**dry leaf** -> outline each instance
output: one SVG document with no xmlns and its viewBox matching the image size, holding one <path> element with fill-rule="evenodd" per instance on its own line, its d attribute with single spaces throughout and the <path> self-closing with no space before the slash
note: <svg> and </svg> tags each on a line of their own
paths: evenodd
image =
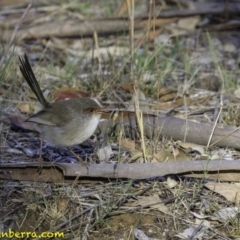
<svg viewBox="0 0 240 240">
<path fill-rule="evenodd" d="M 111 60 L 111 56 L 121 56 L 129 54 L 129 48 L 125 47 L 111 46 L 109 47 L 104 47 L 96 49 L 92 50 L 94 49 L 89 50 L 86 56 L 89 59 L 87 60 L 92 60 L 92 58 L 99 58 L 104 61 Z"/>
<path fill-rule="evenodd" d="M 167 180 L 167 185 L 170 189 L 173 188 L 178 185 L 178 182 L 170 177 L 168 177 Z"/>
<path fill-rule="evenodd" d="M 157 103 L 152 106 L 152 109 L 155 110 L 166 110 L 175 108 L 185 105 L 189 105 L 193 103 L 195 101 L 187 97 L 182 98 L 180 97 L 179 97 L 175 100 L 170 102 L 162 103 Z"/>
<path fill-rule="evenodd" d="M 148 235 L 145 235 L 145 233 L 139 229 L 135 229 L 134 232 L 134 237 L 135 235 L 136 239 L 141 240 L 149 240 L 151 239 L 146 236 Z"/>
<path fill-rule="evenodd" d="M 171 153 L 169 153 L 171 152 L 164 149 L 166 148 L 161 147 L 159 151 L 155 154 L 154 153 L 154 157 L 152 161 L 154 163 L 166 161 L 170 159 L 170 160 L 174 158 L 173 157 Z"/>
<path fill-rule="evenodd" d="M 178 36 L 188 34 L 189 32 L 190 31 L 195 29 L 197 25 L 200 20 L 200 17 L 198 16 L 194 16 L 192 17 L 188 17 L 179 19 L 177 23 L 174 23 L 170 24 L 167 28 L 172 32 L 172 36 Z"/>
<path fill-rule="evenodd" d="M 172 101 L 177 98 L 177 94 L 173 92 L 172 92 L 170 93 L 169 93 L 163 96 L 159 97 L 159 101 L 162 102 L 167 102 Z"/>
<path fill-rule="evenodd" d="M 131 160 L 139 162 L 142 162 L 138 159 L 141 159 L 143 157 L 143 153 L 142 150 L 141 150 L 136 149 L 132 151 L 131 154 Z"/>
<path fill-rule="evenodd" d="M 106 161 L 110 158 L 113 153 L 112 149 L 110 145 L 106 146 L 105 147 L 98 150 L 97 153 L 98 157 L 101 162 Z"/>
<path fill-rule="evenodd" d="M 236 46 L 232 43 L 230 42 L 226 42 L 223 47 L 223 50 L 226 52 L 231 53 L 235 53 L 237 51 Z"/>
<path fill-rule="evenodd" d="M 32 105 L 31 107 L 29 103 L 20 103 L 16 105 L 16 108 L 20 110 L 20 111 L 24 113 L 28 113 L 32 112 Z"/>
<path fill-rule="evenodd" d="M 128 139 L 122 139 L 119 141 L 119 145 L 124 148 L 131 150 L 135 150 L 135 141 Z"/>
<path fill-rule="evenodd" d="M 204 146 L 192 143 L 178 141 L 177 144 L 177 145 L 181 147 L 181 148 L 184 152 L 189 153 L 195 151 L 199 152 L 202 156 L 205 152 Z"/>
<path fill-rule="evenodd" d="M 229 208 L 224 208 L 215 212 L 214 211 L 214 216 L 216 216 L 220 221 L 225 222 L 232 219 L 236 218 L 236 214 L 237 215 L 239 210 L 238 207 L 233 207 Z"/>
<path fill-rule="evenodd" d="M 176 94 L 176 91 L 174 91 L 168 88 L 163 87 L 159 87 L 157 90 L 157 93 L 159 97 L 161 97 L 175 92 Z"/>
<path fill-rule="evenodd" d="M 219 159 L 232 161 L 233 159 L 234 161 L 234 157 L 232 152 L 228 150 L 222 149 L 218 149 L 211 151 L 211 160 L 219 160 Z"/>
<path fill-rule="evenodd" d="M 145 98 L 145 94 L 139 89 L 136 89 L 136 94 L 133 94 L 133 96 L 131 100 L 130 101 L 129 106 L 127 110 L 132 111 L 136 110 L 135 109 L 135 105 L 136 99 L 136 96 L 139 104 L 139 109 L 143 112 L 148 113 L 146 112 L 150 112 L 149 103 L 146 97 Z"/>
<path fill-rule="evenodd" d="M 203 239 L 204 232 L 209 228 L 211 227 L 211 226 L 210 222 L 206 220 L 202 220 L 196 219 L 194 226 L 188 228 L 183 231 L 183 232 L 176 235 L 178 237 L 181 239 L 190 239 L 189 237 L 194 235 L 194 239 Z"/>
<path fill-rule="evenodd" d="M 162 203 L 158 203 L 162 201 L 161 200 L 157 194 L 155 194 L 151 196 L 139 196 L 137 201 L 136 201 L 132 203 L 128 203 L 127 206 L 134 207 L 140 206 L 143 207 L 148 207 L 155 209 L 157 209 L 162 212 L 167 213 L 169 211 L 167 207 Z M 150 204 L 152 206 L 149 206 Z"/>
<path fill-rule="evenodd" d="M 177 25 L 178 25 L 179 28 L 187 30 L 191 30 L 195 29 L 196 26 L 200 19 L 199 16 L 195 16 L 193 17 L 189 17 L 183 18 L 179 20 Z"/>
<path fill-rule="evenodd" d="M 125 90 L 129 92 L 134 92 L 134 85 L 132 84 L 122 84 L 121 87 Z"/>
<path fill-rule="evenodd" d="M 67 87 L 63 87 L 56 90 L 54 90 L 51 92 L 51 96 L 54 102 L 70 99 L 72 99 L 78 97 L 90 97 L 90 94 L 86 92 L 72 88 Z"/>
<path fill-rule="evenodd" d="M 180 153 L 178 149 L 177 148 L 173 148 L 172 150 L 174 158 L 175 161 L 176 159 L 176 158 L 179 154 Z"/>
<path fill-rule="evenodd" d="M 212 220 L 216 220 L 216 218 L 211 216 L 212 215 L 203 215 L 193 212 L 191 212 L 197 219 L 202 220 L 208 218 L 210 218 Z"/>
<path fill-rule="evenodd" d="M 234 184 L 224 183 L 220 183 L 210 182 L 203 185 L 212 191 L 217 193 L 221 195 L 227 199 L 227 200 L 231 202 L 235 202 L 238 204 L 240 200 L 240 188 L 239 188 Z"/>
<path fill-rule="evenodd" d="M 31 102 L 29 103 L 20 103 L 16 105 L 16 108 L 20 110 L 21 112 L 30 114 L 35 113 L 41 110 L 42 110 L 43 107 L 42 106 L 39 102 Z"/>
</svg>

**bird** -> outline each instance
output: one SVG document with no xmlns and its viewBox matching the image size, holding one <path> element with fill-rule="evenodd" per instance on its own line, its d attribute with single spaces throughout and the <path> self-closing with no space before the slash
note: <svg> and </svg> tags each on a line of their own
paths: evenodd
<svg viewBox="0 0 240 240">
<path fill-rule="evenodd" d="M 28 117 L 25 121 L 27 122 L 31 122 L 40 134 L 42 139 L 52 146 L 61 146 L 70 147 L 81 143 L 88 139 L 93 134 L 97 127 L 104 109 L 97 99 L 82 97 L 77 97 L 73 99 L 50 103 L 47 101 L 43 94 L 33 71 L 26 54 L 24 54 L 24 58 L 19 55 L 20 66 L 20 70 L 24 78 L 35 95 L 43 107 L 43 109 L 36 113 Z"/>
</svg>

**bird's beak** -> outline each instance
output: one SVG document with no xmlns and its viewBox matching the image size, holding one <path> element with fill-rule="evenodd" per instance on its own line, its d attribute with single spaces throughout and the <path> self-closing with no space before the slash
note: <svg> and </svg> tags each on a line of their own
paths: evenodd
<svg viewBox="0 0 240 240">
<path fill-rule="evenodd" d="M 116 111 L 116 110 L 105 108 L 95 108 L 93 112 L 97 114 L 100 114 L 101 115 L 101 119 L 112 119 L 112 116 L 115 115 Z"/>
<path fill-rule="evenodd" d="M 95 113 L 103 114 L 104 113 L 108 113 L 112 112 L 112 110 L 105 108 L 96 108 L 92 111 Z"/>
</svg>

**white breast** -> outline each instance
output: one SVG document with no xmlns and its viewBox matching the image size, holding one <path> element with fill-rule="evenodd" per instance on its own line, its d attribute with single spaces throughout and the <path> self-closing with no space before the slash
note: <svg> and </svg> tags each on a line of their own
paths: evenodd
<svg viewBox="0 0 240 240">
<path fill-rule="evenodd" d="M 88 139 L 94 132 L 95 131 L 100 120 L 100 115 L 95 115 L 85 124 L 84 129 L 81 134 L 79 133 L 81 135 L 80 138 L 83 139 L 82 142 Z"/>
<path fill-rule="evenodd" d="M 43 138 L 50 144 L 54 146 L 73 146 L 81 143 L 86 140 L 93 134 L 96 129 L 100 119 L 100 115 L 95 115 L 90 117 L 88 121 L 84 124 L 76 119 L 76 121 L 72 122 L 64 127 L 65 128 L 59 127 L 54 127 L 46 125 L 43 127 L 46 128 L 42 132 Z"/>
</svg>

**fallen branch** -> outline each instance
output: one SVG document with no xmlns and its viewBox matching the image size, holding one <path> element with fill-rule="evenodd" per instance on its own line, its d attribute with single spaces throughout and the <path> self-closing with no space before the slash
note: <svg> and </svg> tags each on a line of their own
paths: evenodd
<svg viewBox="0 0 240 240">
<path fill-rule="evenodd" d="M 144 132 L 147 137 L 151 139 L 164 137 L 175 141 L 179 140 L 184 142 L 188 142 L 195 143 L 200 145 L 207 146 L 210 137 L 213 129 L 213 124 L 205 124 L 182 119 L 170 116 L 158 116 L 150 115 L 144 117 Z M 210 144 L 210 146 L 215 146 L 220 147 L 240 149 L 240 129 L 235 127 L 227 126 L 217 126 L 214 131 Z M 131 126 L 131 129 L 137 129 L 137 124 L 135 118 L 132 117 L 127 119 L 126 118 L 121 121 L 117 122 L 115 128 L 114 126 L 114 131 L 118 131 L 122 129 L 122 125 L 127 126 Z M 108 121 L 100 122 L 99 127 L 104 130 L 111 127 L 113 125 Z"/>
<path fill-rule="evenodd" d="M 44 22 L 43 24 L 31 26 L 27 28 L 22 29 L 18 32 L 16 37 L 19 39 L 25 39 L 57 37 L 81 37 L 92 36 L 95 31 L 99 34 L 111 34 L 128 31 L 128 19 L 125 17 L 116 17 L 114 18 L 107 18 L 82 20 L 77 23 L 76 20 L 65 20 L 62 24 L 58 24 L 54 21 Z M 155 21 L 157 21 L 157 25 L 162 26 L 166 26 L 166 19 L 171 22 L 175 21 L 179 18 L 191 17 L 191 16 L 212 14 L 212 15 L 228 13 L 229 14 L 239 14 L 240 10 L 240 3 L 195 3 L 195 9 L 183 9 L 177 10 L 156 12 Z M 135 17 L 134 22 L 134 30 L 142 29 L 147 26 L 149 19 L 149 14 L 143 14 L 143 15 Z M 7 41 L 10 34 L 8 30 L 4 28 L 4 31 L 0 31 L 1 38 Z M 38 11 L 37 7 L 34 11 Z"/>
<path fill-rule="evenodd" d="M 95 178 L 111 178 L 144 179 L 169 175 L 172 174 L 189 174 L 195 173 L 202 174 L 200 177 L 211 178 L 211 173 L 218 174 L 220 180 L 221 178 L 221 172 L 230 172 L 239 174 L 240 170 L 240 160 L 227 161 L 225 160 L 216 160 L 212 161 L 194 161 L 190 162 L 188 161 L 174 162 L 152 163 L 128 164 L 92 164 L 87 168 L 77 163 L 73 164 L 63 163 L 43 163 L 43 168 L 40 176 L 37 170 L 40 163 L 23 163 L 15 164 L 17 163 L 0 164 L 1 171 L 0 178 L 3 179 L 27 180 L 57 182 L 61 182 L 64 180 L 73 180 L 79 177 L 82 178 L 88 177 Z M 239 176 L 238 179 L 227 179 L 232 181 L 239 180 Z"/>
</svg>

